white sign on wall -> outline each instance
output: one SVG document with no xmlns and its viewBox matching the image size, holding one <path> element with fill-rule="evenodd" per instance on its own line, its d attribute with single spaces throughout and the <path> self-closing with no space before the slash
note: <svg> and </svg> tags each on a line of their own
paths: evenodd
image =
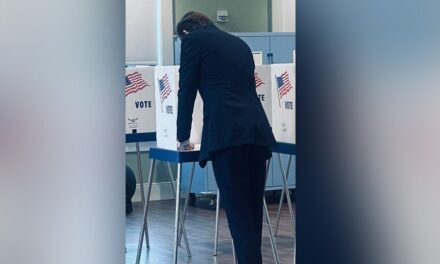
<svg viewBox="0 0 440 264">
<path fill-rule="evenodd" d="M 272 95 L 271 86 L 272 88 L 271 81 L 271 65 L 257 65 L 255 68 L 255 73 L 256 91 L 270 124 L 272 124 Z"/>
<path fill-rule="evenodd" d="M 125 89 L 126 115 L 126 134 L 132 134 L 134 129 L 139 133 L 156 132 L 155 107 L 155 94 L 154 71 L 154 67 L 146 67 L 134 67 L 126 68 Z"/>
<path fill-rule="evenodd" d="M 161 148 L 176 150 L 177 148 L 177 121 L 179 78 L 178 66 L 155 66 L 156 100 L 157 104 L 156 113 L 157 146 Z M 203 104 L 200 96 L 198 92 L 194 106 L 190 142 L 196 144 L 196 148 L 200 148 L 203 120 Z"/>
<path fill-rule="evenodd" d="M 296 99 L 295 90 L 296 85 L 295 74 L 295 64 L 271 64 L 271 71 L 272 95 L 272 127 L 275 138 L 278 142 L 282 142 L 295 144 L 296 140 L 295 139 L 296 135 L 295 130 Z"/>
<path fill-rule="evenodd" d="M 262 65 L 263 63 L 263 52 L 261 51 L 253 51 L 252 54 L 253 54 L 254 64 L 257 65 Z"/>
</svg>

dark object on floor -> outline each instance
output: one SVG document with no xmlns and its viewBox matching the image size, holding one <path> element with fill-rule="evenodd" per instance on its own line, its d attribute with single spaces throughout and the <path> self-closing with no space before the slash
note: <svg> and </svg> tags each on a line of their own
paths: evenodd
<svg viewBox="0 0 440 264">
<path fill-rule="evenodd" d="M 132 198 L 134 195 L 136 188 L 136 178 L 134 173 L 129 166 L 126 166 L 126 214 L 128 214 L 132 213 L 133 209 L 132 204 Z"/>
<path fill-rule="evenodd" d="M 196 196 L 196 194 L 192 193 L 190 195 L 189 205 L 193 207 L 196 207 L 202 209 L 215 210 L 216 208 L 216 203 L 217 199 L 216 198 L 216 194 L 203 194 Z"/>
<path fill-rule="evenodd" d="M 195 193 L 190 193 L 189 201 L 189 205 L 195 207 L 196 205 L 196 198 L 197 200 L 196 195 Z"/>
<path fill-rule="evenodd" d="M 212 210 L 216 210 L 217 204 L 217 197 L 213 195 L 210 200 L 209 207 Z"/>
</svg>

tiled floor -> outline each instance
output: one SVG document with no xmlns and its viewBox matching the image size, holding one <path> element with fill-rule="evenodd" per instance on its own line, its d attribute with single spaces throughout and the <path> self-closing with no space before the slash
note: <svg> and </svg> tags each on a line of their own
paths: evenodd
<svg viewBox="0 0 440 264">
<path fill-rule="evenodd" d="M 192 253 L 192 258 L 187 257 L 185 248 L 183 243 L 179 250 L 179 263 L 204 264 L 216 263 L 217 264 L 232 264 L 232 253 L 231 240 L 224 211 L 221 208 L 218 254 L 217 258 L 213 256 L 213 251 L 215 220 L 215 210 L 199 208 L 189 207 L 186 222 L 186 230 Z M 150 249 L 146 251 L 145 244 L 142 253 L 141 263 L 156 264 L 161 264 L 172 263 L 173 251 L 174 207 L 174 200 L 151 202 L 148 221 L 150 237 Z M 281 264 L 288 263 L 293 263 L 293 245 L 294 245 L 292 224 L 287 208 L 287 204 L 284 204 L 280 226 L 279 235 L 276 239 Z M 135 263 L 143 207 L 139 202 L 134 205 L 134 212 L 129 216 L 127 216 L 126 227 L 126 244 L 127 248 L 126 261 L 127 264 Z M 274 261 L 266 224 L 265 223 L 263 237 L 263 256 L 265 264 L 275 263 Z M 273 226 L 274 225 L 276 216 L 277 204 L 273 203 L 268 205 Z"/>
</svg>

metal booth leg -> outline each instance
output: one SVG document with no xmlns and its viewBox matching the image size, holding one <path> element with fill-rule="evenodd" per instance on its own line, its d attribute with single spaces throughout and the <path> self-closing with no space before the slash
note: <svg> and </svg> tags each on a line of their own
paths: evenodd
<svg viewBox="0 0 440 264">
<path fill-rule="evenodd" d="M 296 235 L 295 233 L 294 239 L 294 243 L 293 256 L 293 264 L 296 264 Z"/>
<path fill-rule="evenodd" d="M 150 197 L 151 194 L 152 180 L 154 173 L 156 162 L 156 160 L 152 159 L 150 163 L 150 168 L 148 180 L 148 185 L 147 192 L 144 205 L 144 213 L 143 217 L 142 226 L 139 239 L 138 246 L 136 261 L 136 264 L 139 264 L 142 248 L 144 233 L 147 221 L 148 210 Z"/>
<path fill-rule="evenodd" d="M 181 178 L 181 170 L 182 164 L 178 162 L 177 167 L 176 190 L 175 213 L 175 228 L 174 241 L 173 262 L 175 264 L 177 264 L 178 256 L 178 239 L 180 227 L 180 208 Z"/>
<path fill-rule="evenodd" d="M 216 213 L 215 231 L 214 246 L 214 256 L 217 256 L 218 250 L 218 240 L 219 224 L 219 220 L 220 202 L 220 192 L 218 188 L 217 190 L 217 196 Z"/>
<path fill-rule="evenodd" d="M 185 198 L 183 213 L 182 217 L 181 215 L 180 224 L 182 229 L 179 233 L 178 243 L 179 245 L 181 244 L 182 232 L 184 229 L 185 222 L 186 218 L 187 210 L 189 202 L 190 192 L 191 192 L 194 175 L 195 167 L 196 163 L 194 162 L 192 165 L 190 176 L 189 184 L 187 192 Z M 189 250 L 189 246 L 187 248 L 188 252 L 188 256 L 191 257 L 191 251 Z M 185 236 L 184 239 L 186 240 L 186 244 L 189 245 L 189 244 L 187 240 L 187 236 Z"/>
<path fill-rule="evenodd" d="M 237 260 L 236 256 L 234 243 L 232 239 L 232 247 L 233 261 L 234 264 L 237 264 Z"/>
<path fill-rule="evenodd" d="M 141 156 L 139 142 L 137 142 L 135 143 L 136 147 L 137 158 L 138 172 L 139 181 L 141 193 L 141 201 L 144 205 L 145 201 L 144 183 L 143 180 L 142 169 Z M 149 239 L 148 227 L 147 222 L 145 222 L 144 229 L 146 244 L 147 248 L 151 247 L 150 246 Z"/>
<path fill-rule="evenodd" d="M 280 264 L 279 256 L 278 253 L 272 229 L 271 225 L 268 211 L 266 201 L 264 198 L 264 211 L 266 218 L 268 226 L 269 235 L 273 253 L 275 261 L 276 264 Z"/>
<path fill-rule="evenodd" d="M 189 244 L 187 237 L 186 230 L 184 226 L 180 220 L 180 225 L 182 229 L 181 229 L 178 241 L 179 242 L 178 245 L 180 245 L 180 243 L 181 235 L 183 234 L 185 246 L 186 248 L 188 257 L 191 257 L 191 252 Z M 174 180 L 170 164 L 169 162 L 166 163 L 167 167 L 167 169 L 168 175 L 171 183 L 172 191 L 175 199 L 176 197 L 176 187 L 174 183 Z M 185 213 L 186 215 L 186 212 Z"/>
<path fill-rule="evenodd" d="M 269 234 L 271 244 L 275 262 L 276 264 L 280 264 L 279 256 L 278 253 L 272 229 L 271 223 L 267 206 L 265 197 L 263 197 L 264 214 L 266 218 Z M 271 160 L 270 159 L 267 161 L 266 168 L 266 178 L 267 178 Z"/>
<path fill-rule="evenodd" d="M 278 208 L 276 224 L 275 231 L 275 236 L 277 236 L 279 228 L 279 224 L 280 220 L 282 205 L 284 199 L 284 195 L 286 195 L 287 199 L 288 206 L 292 222 L 294 227 L 295 227 L 295 223 L 293 207 L 292 206 L 290 196 L 290 192 L 288 188 L 288 181 L 287 181 L 290 170 L 291 165 L 292 155 L 289 156 L 289 158 L 286 172 L 280 153 L 278 153 L 278 157 L 280 165 L 281 174 L 283 181 L 283 187 Z"/>
</svg>

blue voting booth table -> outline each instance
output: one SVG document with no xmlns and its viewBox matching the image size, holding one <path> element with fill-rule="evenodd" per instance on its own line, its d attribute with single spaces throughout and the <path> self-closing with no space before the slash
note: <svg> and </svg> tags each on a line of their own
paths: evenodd
<svg viewBox="0 0 440 264">
<path fill-rule="evenodd" d="M 177 264 L 178 256 L 178 251 L 181 240 L 183 237 L 188 257 L 191 257 L 191 251 L 185 229 L 185 220 L 189 199 L 189 195 L 192 190 L 192 186 L 195 173 L 196 164 L 199 159 L 199 151 L 190 151 L 184 152 L 153 147 L 151 147 L 149 152 L 150 164 L 150 168 L 144 206 L 144 213 L 138 247 L 136 263 L 139 263 L 142 249 L 144 234 L 148 234 L 147 225 L 148 210 L 153 176 L 157 161 L 164 161 L 168 164 L 173 163 L 177 164 L 176 186 L 174 186 L 175 196 L 175 211 L 174 234 L 174 240 L 173 263 Z M 288 179 L 292 158 L 296 153 L 295 144 L 279 143 L 272 149 L 274 154 L 278 156 L 278 160 L 283 184 L 282 189 L 282 194 L 278 210 L 277 223 L 277 230 L 279 221 L 282 202 L 285 194 L 286 195 L 294 229 L 295 231 L 295 222 L 294 211 L 291 204 L 289 187 Z M 275 263 L 280 263 L 271 223 L 265 199 L 264 200 L 264 213 L 267 223 Z M 220 194 L 217 189 L 217 203 L 214 251 L 213 255 L 217 255 L 218 229 L 220 201 Z M 186 192 L 183 209 L 181 209 L 180 201 L 181 195 L 181 189 L 186 184 Z M 275 156 L 267 162 L 266 177 L 268 177 L 271 166 L 271 160 L 274 160 Z M 283 163 L 282 154 L 288 155 L 287 169 Z M 182 170 L 185 165 L 189 165 L 189 170 Z M 173 180 L 171 169 L 169 169 L 170 179 Z"/>
</svg>

